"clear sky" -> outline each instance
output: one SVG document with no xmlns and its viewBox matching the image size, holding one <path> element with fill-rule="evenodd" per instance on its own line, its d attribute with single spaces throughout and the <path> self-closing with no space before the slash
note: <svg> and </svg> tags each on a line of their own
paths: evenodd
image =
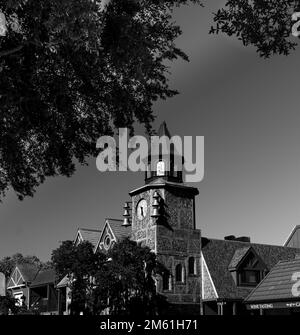
<svg viewBox="0 0 300 335">
<path fill-rule="evenodd" d="M 299 109 L 300 91 L 300 79 L 298 74 L 300 61 L 300 49 L 288 57 L 278 55 L 270 60 L 260 59 L 252 48 L 245 48 L 237 41 L 224 35 L 216 36 L 208 34 L 212 19 L 212 14 L 226 1 L 208 0 L 205 8 L 190 6 L 176 10 L 175 19 L 182 27 L 183 33 L 177 44 L 188 53 L 191 62 L 176 61 L 171 67 L 170 85 L 180 91 L 180 95 L 167 101 L 160 101 L 154 106 L 157 117 L 155 128 L 165 119 L 172 135 L 205 136 L 205 176 L 203 181 L 194 185 L 201 191 L 196 202 L 196 213 L 197 227 L 201 228 L 204 236 L 218 238 L 231 234 L 250 236 L 253 242 L 282 245 L 293 227 L 300 223 L 300 113 Z M 118 218 L 122 217 L 124 201 L 129 199 L 127 192 L 143 184 L 143 173 L 101 173 L 96 169 L 95 160 L 91 158 L 89 166 L 80 167 L 72 178 L 58 177 L 48 179 L 37 191 L 34 197 L 20 202 L 11 191 L 0 205 L 0 258 L 18 252 L 36 255 L 43 260 L 50 259 L 51 251 L 59 246 L 60 241 L 74 238 L 77 227 L 101 228 L 106 217 Z"/>
</svg>

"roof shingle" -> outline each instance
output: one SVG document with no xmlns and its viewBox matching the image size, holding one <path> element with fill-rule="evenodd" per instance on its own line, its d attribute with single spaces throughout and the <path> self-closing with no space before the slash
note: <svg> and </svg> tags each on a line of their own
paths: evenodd
<svg viewBox="0 0 300 335">
<path fill-rule="evenodd" d="M 79 231 L 84 241 L 88 241 L 89 242 L 95 247 L 97 244 L 101 235 L 101 230 L 90 229 L 84 228 L 79 228 Z"/>
<path fill-rule="evenodd" d="M 114 234 L 118 241 L 131 236 L 132 228 L 131 226 L 122 226 L 123 220 L 112 219 L 108 218 L 107 220 Z"/>
<path fill-rule="evenodd" d="M 277 264 L 269 273 L 264 279 L 250 294 L 245 300 L 246 303 L 258 302 L 262 302 L 267 301 L 269 302 L 281 300 L 290 300 L 295 298 L 292 293 L 292 286 L 296 283 L 292 279 L 293 274 L 300 271 L 300 259 L 296 259 L 291 261 L 282 261 Z"/>
<path fill-rule="evenodd" d="M 257 254 L 267 266 L 268 270 L 271 270 L 280 260 L 291 260 L 295 259 L 296 254 L 299 253 L 299 249 L 280 246 L 265 245 L 245 242 L 202 238 L 202 252 L 218 294 L 219 298 L 236 299 L 243 299 L 249 295 L 253 288 L 241 287 L 237 287 L 229 270 L 232 260 L 235 263 L 245 251 L 248 248 L 252 247 Z"/>
<path fill-rule="evenodd" d="M 20 263 L 22 264 L 17 264 L 16 266 L 19 270 L 20 271 L 25 282 L 32 282 L 35 278 L 37 274 L 38 270 L 38 266 L 33 264 L 27 263 Z"/>
<path fill-rule="evenodd" d="M 40 270 L 33 281 L 32 282 L 30 286 L 32 287 L 34 286 L 38 286 L 51 283 L 54 283 L 56 278 L 55 270 L 53 269 L 48 269 L 46 270 Z"/>
</svg>

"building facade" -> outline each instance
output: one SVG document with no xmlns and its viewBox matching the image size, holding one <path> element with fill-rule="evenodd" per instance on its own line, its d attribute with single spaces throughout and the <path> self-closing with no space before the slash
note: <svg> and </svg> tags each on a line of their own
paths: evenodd
<svg viewBox="0 0 300 335">
<path fill-rule="evenodd" d="M 222 240 L 212 239 L 202 236 L 201 231 L 196 228 L 195 207 L 195 197 L 199 194 L 199 190 L 183 183 L 183 173 L 177 166 L 178 162 L 184 162 L 184 158 L 180 155 L 173 144 L 169 145 L 168 140 L 171 136 L 164 122 L 158 131 L 158 135 L 162 140 L 157 151 L 157 156 L 148 156 L 148 167 L 145 177 L 145 183 L 140 187 L 129 192 L 130 201 L 125 204 L 124 220 L 106 219 L 101 231 L 96 230 L 82 229 L 78 231 L 74 242 L 78 243 L 87 240 L 93 243 L 95 252 L 102 251 L 106 252 L 118 242 L 125 238 L 129 238 L 148 247 L 155 252 L 160 263 L 164 265 L 165 270 L 163 274 L 157 278 L 157 292 L 165 296 L 170 306 L 164 313 L 171 315 L 225 315 L 256 314 L 261 312 L 246 307 L 250 304 L 245 300 L 266 277 L 279 261 L 286 262 L 292 262 L 296 259 L 300 249 L 299 236 L 299 226 L 295 228 L 285 246 L 276 246 L 252 243 L 248 237 L 236 237 L 232 235 L 226 237 Z M 66 293 L 68 280 L 64 278 L 57 286 L 62 290 L 64 298 L 69 295 Z M 163 155 L 163 148 L 166 144 L 170 155 Z M 67 314 L 67 304 L 63 304 L 63 313 Z"/>
</svg>

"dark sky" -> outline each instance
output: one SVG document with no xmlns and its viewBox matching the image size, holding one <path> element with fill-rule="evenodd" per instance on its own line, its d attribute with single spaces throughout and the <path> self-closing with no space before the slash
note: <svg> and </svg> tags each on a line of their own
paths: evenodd
<svg viewBox="0 0 300 335">
<path fill-rule="evenodd" d="M 299 111 L 300 83 L 299 75 L 300 53 L 299 49 L 288 57 L 278 55 L 270 60 L 260 59 L 252 48 L 245 48 L 236 40 L 223 35 L 213 36 L 208 34 L 212 19 L 211 13 L 223 5 L 225 1 L 209 0 L 205 9 L 194 6 L 179 8 L 175 14 L 176 22 L 182 26 L 183 34 L 177 43 L 190 56 L 190 62 L 177 61 L 171 67 L 170 86 L 179 90 L 181 94 L 167 101 L 161 101 L 155 105 L 156 120 L 155 128 L 165 119 L 172 134 L 182 135 L 205 136 L 205 176 L 203 181 L 195 185 L 200 191 L 196 204 L 196 221 L 204 236 L 220 238 L 230 234 L 251 236 L 252 241 L 270 244 L 283 244 L 292 228 L 300 222 L 300 115 Z M 39 188 L 34 197 L 20 202 L 11 191 L 0 206 L 0 258 L 19 251 L 25 254 L 35 254 L 43 260 L 49 259 L 52 251 L 62 240 L 73 239 L 78 227 L 101 228 L 106 217 L 121 218 L 123 202 L 128 199 L 128 192 L 143 184 L 143 173 L 99 173 L 93 158 L 88 167 L 80 167 L 72 178 L 57 177 L 49 179 Z"/>
</svg>

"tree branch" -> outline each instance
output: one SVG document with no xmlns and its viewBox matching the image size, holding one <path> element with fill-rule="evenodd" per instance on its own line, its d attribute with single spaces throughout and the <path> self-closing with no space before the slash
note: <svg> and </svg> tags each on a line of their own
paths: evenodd
<svg viewBox="0 0 300 335">
<path fill-rule="evenodd" d="M 10 50 L 0 52 L 0 58 L 3 57 L 8 56 L 17 52 L 21 50 L 21 48 L 22 50 L 24 46 L 22 45 L 23 46 L 19 46 Z"/>
</svg>

